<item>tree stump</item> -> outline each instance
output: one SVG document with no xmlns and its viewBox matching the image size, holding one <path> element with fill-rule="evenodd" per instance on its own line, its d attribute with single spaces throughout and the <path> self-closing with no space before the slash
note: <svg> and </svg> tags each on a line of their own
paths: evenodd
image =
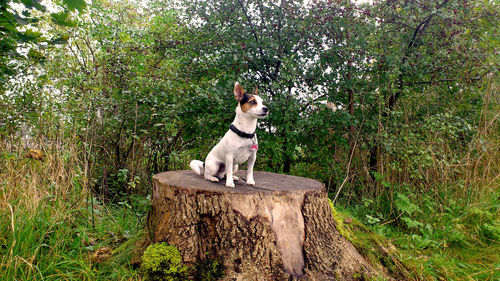
<svg viewBox="0 0 500 281">
<path fill-rule="evenodd" d="M 204 179 L 193 172 L 185 170 L 160 173 L 153 177 L 152 210 L 147 218 L 152 242 L 166 242 L 177 247 L 181 253 L 184 263 L 193 264 L 208 259 L 218 258 L 225 266 L 225 280 L 359 280 L 375 275 L 376 271 L 337 230 L 330 205 L 323 184 L 315 180 L 266 172 L 254 172 L 255 186 L 246 186 L 244 179 L 245 172 L 241 171 L 237 174 L 240 179 L 235 182 L 236 188 L 226 188 L 223 183 L 213 183 Z"/>
</svg>

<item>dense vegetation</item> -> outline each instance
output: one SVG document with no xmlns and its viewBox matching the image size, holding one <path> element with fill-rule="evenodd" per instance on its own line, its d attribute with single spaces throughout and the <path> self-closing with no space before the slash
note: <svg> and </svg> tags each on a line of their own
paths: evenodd
<svg viewBox="0 0 500 281">
<path fill-rule="evenodd" d="M 248 91 L 256 86 L 270 109 L 270 116 L 261 122 L 257 132 L 260 143 L 256 169 L 316 178 L 324 183 L 335 208 L 340 230 L 370 259 L 382 262 L 398 279 L 421 280 L 498 280 L 500 276 L 500 179 L 499 10 L 496 0 L 376 1 L 359 5 L 348 0 L 279 1 L 231 0 L 135 1 L 53 1 L 50 12 L 37 1 L 0 0 L 0 274 L 5 280 L 102 279 L 140 279 L 140 269 L 124 263 L 103 262 L 144 227 L 152 175 L 160 171 L 186 169 L 191 158 L 203 159 L 234 119 L 233 83 L 238 80 Z"/>
</svg>

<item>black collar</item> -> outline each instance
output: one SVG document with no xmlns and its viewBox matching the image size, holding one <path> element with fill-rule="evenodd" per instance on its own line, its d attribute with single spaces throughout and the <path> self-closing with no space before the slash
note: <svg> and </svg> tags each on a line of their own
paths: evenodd
<svg viewBox="0 0 500 281">
<path fill-rule="evenodd" d="M 231 124 L 229 128 L 229 129 L 235 133 L 239 136 L 245 138 L 251 139 L 255 136 L 255 132 L 250 134 L 248 133 L 243 132 L 238 129 L 232 124 Z"/>
</svg>

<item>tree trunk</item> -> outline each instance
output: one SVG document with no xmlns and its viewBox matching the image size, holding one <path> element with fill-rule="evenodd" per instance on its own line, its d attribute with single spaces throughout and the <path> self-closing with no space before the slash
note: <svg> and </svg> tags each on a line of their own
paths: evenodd
<svg viewBox="0 0 500 281">
<path fill-rule="evenodd" d="M 153 208 L 148 217 L 148 224 L 152 242 L 166 242 L 177 247 L 181 253 L 184 262 L 194 264 L 205 259 L 218 258 L 225 266 L 225 275 L 223 280 L 358 280 L 376 275 L 376 271 L 356 250 L 353 245 L 340 235 L 335 227 L 335 223 L 323 184 L 314 180 L 265 172 L 255 172 L 256 187 L 251 187 L 246 185 L 243 179 L 245 173 L 239 171 L 240 180 L 235 181 L 236 188 L 226 188 L 223 183 L 212 183 L 190 171 L 173 171 L 155 175 L 152 200 Z"/>
</svg>

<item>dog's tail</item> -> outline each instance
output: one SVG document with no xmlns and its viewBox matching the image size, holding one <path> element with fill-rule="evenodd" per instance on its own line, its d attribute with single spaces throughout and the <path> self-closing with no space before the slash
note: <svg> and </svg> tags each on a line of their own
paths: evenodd
<svg viewBox="0 0 500 281">
<path fill-rule="evenodd" d="M 198 160 L 192 160 L 189 165 L 192 170 L 199 175 L 203 175 L 204 173 L 204 163 L 202 161 Z"/>
</svg>

